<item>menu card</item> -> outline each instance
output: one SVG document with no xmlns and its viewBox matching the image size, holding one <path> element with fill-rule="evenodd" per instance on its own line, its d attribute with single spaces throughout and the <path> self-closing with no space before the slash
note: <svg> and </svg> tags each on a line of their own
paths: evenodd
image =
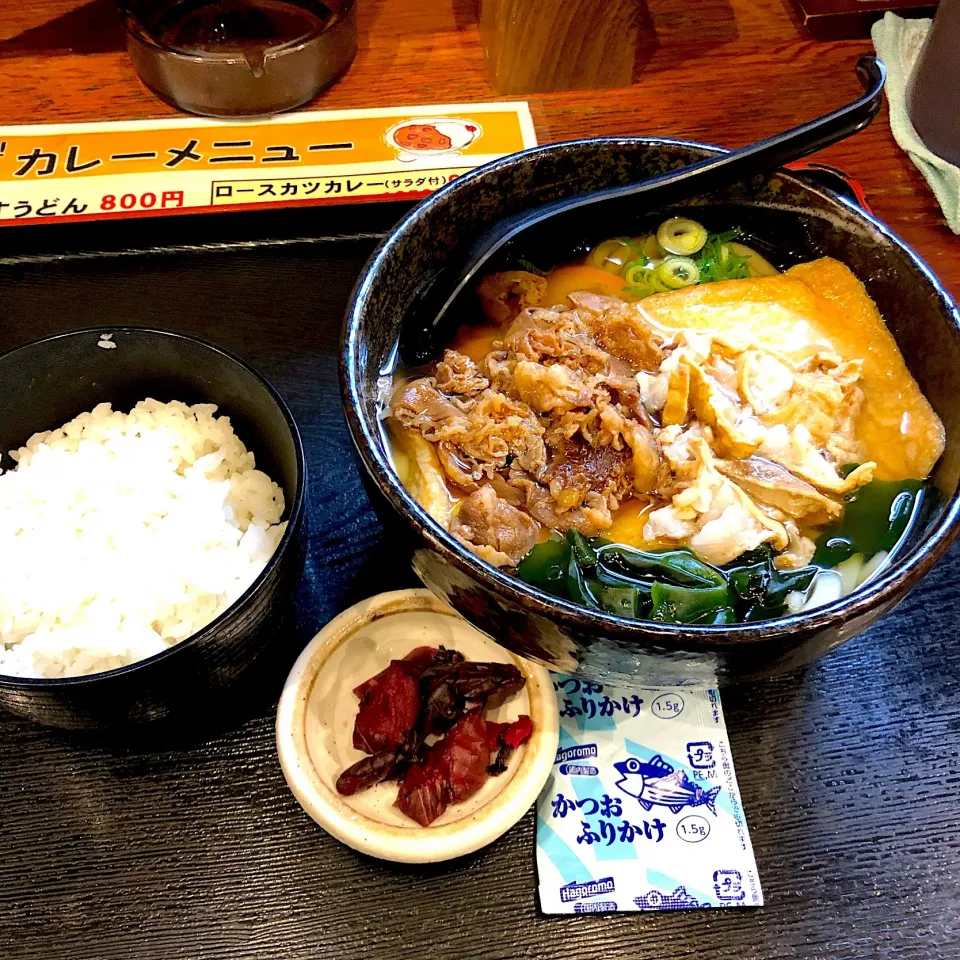
<svg viewBox="0 0 960 960">
<path fill-rule="evenodd" d="M 534 126 L 526 101 L 290 113 L 255 123 L 192 118 L 0 127 L 0 224 L 109 219 L 123 217 L 422 198 L 474 167 L 537 144 Z"/>
</svg>

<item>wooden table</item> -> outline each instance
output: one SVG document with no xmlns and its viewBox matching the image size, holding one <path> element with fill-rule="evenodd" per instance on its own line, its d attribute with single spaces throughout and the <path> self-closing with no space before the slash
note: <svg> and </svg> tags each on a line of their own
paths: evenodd
<svg viewBox="0 0 960 960">
<path fill-rule="evenodd" d="M 542 107 L 537 127 L 541 142 L 604 134 L 653 134 L 703 141 L 733 147 L 767 136 L 843 103 L 859 90 L 852 66 L 858 57 L 873 50 L 869 41 L 815 42 L 805 37 L 787 0 L 648 0 L 659 45 L 630 88 L 531 95 Z M 4 3 L 0 17 L 0 119 L 3 123 L 138 118 L 173 114 L 141 85 L 123 50 L 111 0 L 78 5 L 77 0 L 38 0 L 28 4 Z M 360 50 L 349 75 L 314 103 L 316 108 L 359 107 L 496 99 L 485 68 L 477 25 L 476 0 L 359 0 Z M 960 291 L 960 243 L 947 229 L 935 200 L 919 173 L 892 140 L 885 112 L 863 133 L 818 155 L 862 182 L 876 214 L 919 251 L 956 296 Z"/>
<path fill-rule="evenodd" d="M 536 908 L 532 814 L 496 845 L 440 868 L 400 868 L 359 857 L 314 827 L 286 790 L 274 753 L 269 705 L 237 730 L 178 749 L 121 752 L 0 716 L 0 956 L 7 960 L 374 958 L 513 960 L 517 958 L 768 960 L 772 958 L 953 958 L 960 949 L 960 630 L 955 613 L 960 553 L 955 550 L 895 614 L 803 675 L 724 693 L 724 704 L 766 899 L 764 909 L 559 919 L 542 917 Z M 350 457 L 334 379 L 339 317 L 354 277 L 374 242 L 369 238 L 333 246 L 304 237 L 300 243 L 236 250 L 220 247 L 91 261 L 0 257 L 0 349 L 58 329 L 129 319 L 194 331 L 244 355 L 276 383 L 301 423 L 313 480 L 310 573 L 298 606 L 304 636 L 370 590 L 411 585 L 412 575 L 369 562 L 380 534 Z M 650 7 L 662 44 L 632 88 L 539 96 L 541 140 L 609 133 L 671 135 L 735 146 L 823 112 L 856 92 L 853 64 L 869 44 L 807 42 L 781 0 L 654 0 Z M 94 3 L 73 13 L 70 0 L 47 0 L 0 11 L 0 36 L 12 38 L 0 63 L 0 115 L 5 123 L 144 117 L 171 113 L 140 86 L 109 26 L 110 4 Z M 361 51 L 351 72 L 317 107 L 491 99 L 470 0 L 361 0 Z M 866 133 L 821 155 L 861 181 L 877 214 L 920 251 L 956 294 L 960 294 L 960 242 L 949 233 L 921 177 L 895 146 L 883 115 Z M 231 277 L 210 306 L 211 274 Z"/>
</svg>

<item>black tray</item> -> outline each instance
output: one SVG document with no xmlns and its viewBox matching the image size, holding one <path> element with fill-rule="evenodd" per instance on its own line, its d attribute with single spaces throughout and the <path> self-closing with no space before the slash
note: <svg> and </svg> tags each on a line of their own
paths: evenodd
<svg viewBox="0 0 960 960">
<path fill-rule="evenodd" d="M 413 960 L 625 957 L 675 960 L 834 957 L 956 957 L 960 924 L 960 700 L 959 551 L 955 549 L 893 615 L 804 674 L 724 693 L 724 705 L 767 905 L 761 909 L 568 918 L 544 918 L 536 908 L 533 812 L 501 840 L 476 854 L 439 867 L 398 867 L 359 856 L 328 836 L 302 812 L 285 786 L 274 749 L 272 706 L 259 706 L 241 728 L 162 748 L 116 749 L 0 715 L 0 958 L 167 960 L 394 957 Z M 417 584 L 405 564 L 377 546 L 382 535 L 361 484 L 340 409 L 336 374 L 339 327 L 346 299 L 364 260 L 403 207 L 388 206 L 0 230 L 0 349 L 73 327 L 112 322 L 162 326 L 209 337 L 255 364 L 282 392 L 301 426 L 311 477 L 307 570 L 298 604 L 298 628 L 304 642 L 337 612 L 370 593 Z"/>
</svg>

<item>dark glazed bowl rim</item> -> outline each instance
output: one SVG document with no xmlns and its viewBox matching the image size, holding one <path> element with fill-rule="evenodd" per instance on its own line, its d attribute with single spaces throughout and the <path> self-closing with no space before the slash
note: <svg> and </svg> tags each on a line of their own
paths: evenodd
<svg viewBox="0 0 960 960">
<path fill-rule="evenodd" d="M 707 650 L 787 638 L 796 631 L 810 633 L 838 627 L 884 603 L 894 603 L 941 558 L 960 530 L 960 489 L 944 505 L 942 516 L 902 560 L 866 588 L 809 612 L 728 627 L 663 624 L 645 620 L 630 620 L 558 599 L 481 561 L 440 526 L 406 490 L 383 449 L 383 440 L 362 414 L 363 405 L 356 363 L 363 346 L 357 336 L 375 276 L 428 213 L 485 177 L 548 153 L 596 148 L 598 143 L 610 148 L 675 146 L 713 153 L 727 152 L 721 147 L 690 141 L 653 137 L 611 137 L 567 141 L 536 147 L 486 164 L 444 186 L 407 214 L 372 254 L 355 285 L 346 314 L 341 343 L 341 390 L 347 423 L 362 463 L 383 495 L 442 558 L 498 596 L 552 620 L 583 629 L 593 627 L 636 641 L 654 642 L 666 648 Z M 955 335 L 960 336 L 960 310 L 924 261 L 880 221 L 855 204 L 779 170 L 775 176 L 866 223 L 902 252 L 924 279 L 954 321 Z"/>
<path fill-rule="evenodd" d="M 0 674 L 0 686 L 7 688 L 60 689 L 77 687 L 134 673 L 166 660 L 210 637 L 258 592 L 264 582 L 278 564 L 295 536 L 305 497 L 306 481 L 305 459 L 300 434 L 292 414 L 287 405 L 273 385 L 244 360 L 231 352 L 209 341 L 187 334 L 150 327 L 121 325 L 87 327 L 56 334 L 29 342 L 0 353 L 1 362 L 22 351 L 68 338 L 93 335 L 135 333 L 188 341 L 208 349 L 240 367 L 262 385 L 283 416 L 294 444 L 297 473 L 296 489 L 287 510 L 287 527 L 265 567 L 244 593 L 213 620 L 194 634 L 158 653 L 124 666 L 76 677 L 45 678 L 21 677 Z"/>
</svg>

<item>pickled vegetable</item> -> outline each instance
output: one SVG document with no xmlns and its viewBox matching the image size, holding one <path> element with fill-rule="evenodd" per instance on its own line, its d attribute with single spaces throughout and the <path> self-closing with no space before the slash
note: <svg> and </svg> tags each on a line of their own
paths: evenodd
<svg viewBox="0 0 960 960">
<path fill-rule="evenodd" d="M 389 780 L 401 780 L 395 806 L 425 828 L 444 812 L 449 804 L 465 801 L 482 787 L 488 776 L 497 776 L 506 770 L 511 754 L 531 736 L 534 724 L 524 714 L 510 724 L 484 720 L 483 710 L 489 698 L 504 699 L 524 688 L 525 678 L 514 664 L 466 661 L 460 653 L 443 648 L 420 647 L 353 689 L 361 700 L 354 730 L 354 745 L 370 754 L 340 773 L 335 786 L 341 795 L 351 795 Z"/>
</svg>

